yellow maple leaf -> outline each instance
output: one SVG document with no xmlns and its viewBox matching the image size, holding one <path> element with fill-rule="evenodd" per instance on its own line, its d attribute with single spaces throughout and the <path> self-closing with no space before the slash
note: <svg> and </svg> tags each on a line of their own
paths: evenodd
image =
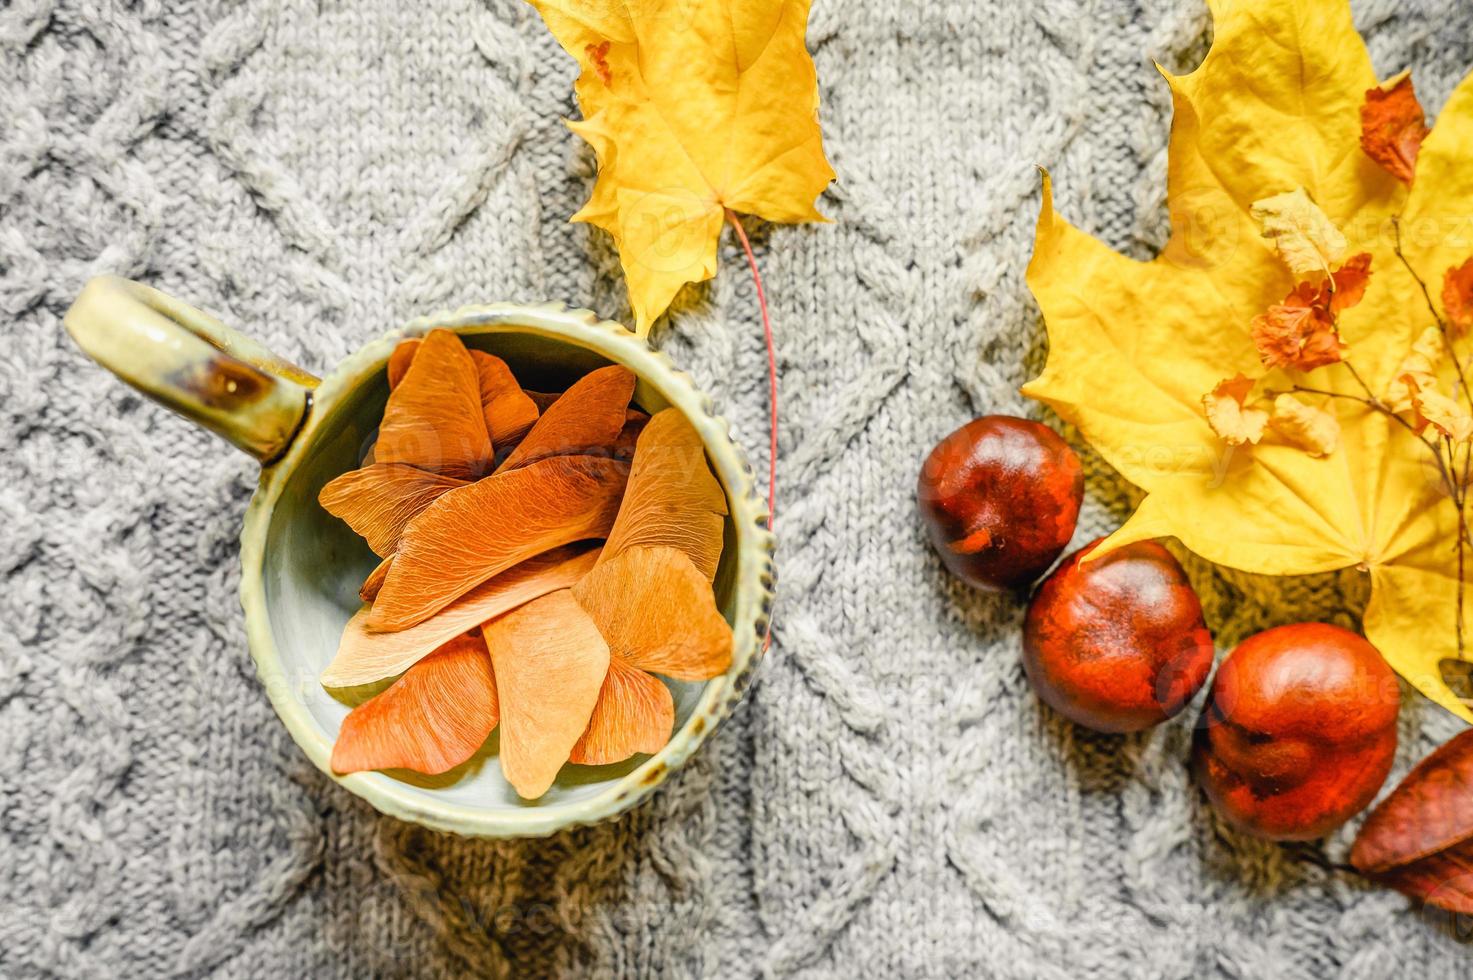
<svg viewBox="0 0 1473 980">
<path fill-rule="evenodd" d="M 809 0 L 531 0 L 561 46 L 583 67 L 575 89 L 585 119 L 568 125 L 591 144 L 599 161 L 599 176 L 588 204 L 572 219 L 600 226 L 612 235 L 619 251 L 639 334 L 645 335 L 684 284 L 714 277 L 718 238 L 728 209 L 777 222 L 823 221 L 813 203 L 835 176 L 824 155 L 818 122 L 816 72 L 805 45 Z"/>
<path fill-rule="evenodd" d="M 1133 517 L 1097 553 L 1131 541 L 1171 536 L 1212 562 L 1257 573 L 1291 576 L 1359 566 L 1372 577 L 1372 595 L 1362 622 L 1368 637 L 1408 683 L 1467 721 L 1473 714 L 1445 684 L 1439 661 L 1456 656 L 1457 516 L 1425 447 L 1394 419 L 1348 398 L 1329 397 L 1340 428 L 1338 445 L 1321 459 L 1277 441 L 1251 446 L 1225 446 L 1205 419 L 1200 397 L 1226 375 L 1262 373 L 1248 329 L 1254 315 L 1285 297 L 1296 281 L 1252 217 L 1253 203 L 1301 187 L 1348 240 L 1346 253 L 1370 252 L 1376 271 L 1360 304 L 1341 313 L 1338 326 L 1370 391 L 1385 392 L 1431 316 L 1419 287 L 1395 255 L 1392 218 L 1401 213 L 1408 259 L 1424 281 L 1435 283 L 1469 256 L 1465 216 L 1473 213 L 1473 78 L 1463 79 L 1422 145 L 1411 189 L 1361 152 L 1360 107 L 1378 80 L 1343 0 L 1210 0 L 1216 34 L 1203 64 L 1191 74 L 1166 77 L 1175 104 L 1167 181 L 1173 233 L 1160 256 L 1146 263 L 1122 256 L 1057 216 L 1048 177 L 1028 280 L 1047 322 L 1051 348 L 1044 373 L 1024 388 L 1074 424 L 1108 461 L 1148 493 Z M 1364 397 L 1365 392 L 1344 363 L 1296 376 L 1337 395 Z"/>
</svg>

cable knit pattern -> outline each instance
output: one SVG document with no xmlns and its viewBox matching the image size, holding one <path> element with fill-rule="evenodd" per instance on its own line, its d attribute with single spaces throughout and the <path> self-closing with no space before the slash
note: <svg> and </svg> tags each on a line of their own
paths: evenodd
<svg viewBox="0 0 1473 980">
<path fill-rule="evenodd" d="M 7 320 L 0 395 L 0 977 L 563 976 L 1465 978 L 1469 954 L 1399 898 L 1223 827 L 1205 807 L 1183 766 L 1193 712 L 1144 736 L 1099 737 L 1061 722 L 1030 695 L 1018 662 L 1019 603 L 972 593 L 943 574 L 912 511 L 916 467 L 933 441 L 976 413 L 1037 411 L 1016 390 L 1042 363 L 1043 330 L 1024 283 L 1041 162 L 1054 170 L 1062 212 L 1112 245 L 1145 258 L 1164 243 L 1168 96 L 1149 60 L 1184 71 L 1205 52 L 1210 27 L 1200 0 L 815 0 L 808 38 L 819 68 L 826 144 L 841 178 L 821 203 L 834 225 L 777 228 L 748 221 L 773 300 L 784 381 L 775 644 L 744 707 L 655 798 L 615 823 L 528 842 L 461 841 L 382 817 L 311 768 L 275 719 L 249 663 L 236 596 L 238 528 L 255 480 L 254 465 L 105 376 L 66 341 L 59 318 L 86 278 L 105 271 L 142 279 L 212 309 L 286 356 L 318 371 L 410 316 L 474 301 L 563 299 L 628 319 L 617 257 L 603 234 L 566 222 L 591 188 L 593 154 L 566 130 L 574 66 L 520 0 L 350 3 L 343 0 L 11 0 L 0 12 L 0 310 Z M 765 368 L 754 291 L 729 240 L 716 281 L 687 291 L 655 339 L 705 387 L 765 472 Z M 1411 65 L 1433 112 L 1473 60 L 1473 9 L 1463 0 L 1362 0 L 1354 9 L 1384 75 Z M 1221 648 L 1276 622 L 1315 617 L 1352 625 L 1366 593 L 1355 572 L 1287 582 L 1220 570 L 1186 558 Z M 1089 495 L 1078 542 L 1118 525 L 1137 495 L 1087 452 Z M 1397 773 L 1457 728 L 1452 718 L 1409 698 Z M 1341 860 L 1349 829 L 1323 850 Z"/>
</svg>

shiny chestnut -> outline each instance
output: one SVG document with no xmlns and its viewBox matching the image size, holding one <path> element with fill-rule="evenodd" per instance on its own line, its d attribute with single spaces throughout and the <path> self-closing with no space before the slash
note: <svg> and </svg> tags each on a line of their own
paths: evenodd
<svg viewBox="0 0 1473 980">
<path fill-rule="evenodd" d="M 1007 416 L 986 416 L 969 422 L 938 443 L 928 456 L 920 472 L 917 490 L 918 505 L 932 543 L 948 569 L 968 584 L 985 590 L 1002 590 L 1027 585 L 1045 571 L 1065 548 L 1074 531 L 1083 494 L 1083 471 L 1077 456 L 1055 432 L 1038 422 Z"/>
<path fill-rule="evenodd" d="M 1197 595 L 1177 560 L 1153 540 L 1131 543 L 1091 560 L 1081 560 L 1098 544 L 1098 540 L 1069 556 L 1039 587 L 1030 604 L 1024 627 L 1023 661 L 1028 678 L 1039 697 L 1070 720 L 1094 730 L 1115 733 L 1145 730 L 1177 714 L 1204 684 L 1211 670 L 1215 652 Z"/>
<path fill-rule="evenodd" d="M 1274 840 L 1311 840 L 1329 833 L 1370 804 L 1390 770 L 1397 745 L 1396 721 L 1401 695 L 1396 677 L 1370 642 L 1348 630 L 1324 623 L 1301 623 L 1273 628 L 1246 639 L 1225 659 L 1214 680 L 1205 712 L 1194 739 L 1193 767 L 1212 804 L 1227 821 L 1250 834 Z"/>
</svg>

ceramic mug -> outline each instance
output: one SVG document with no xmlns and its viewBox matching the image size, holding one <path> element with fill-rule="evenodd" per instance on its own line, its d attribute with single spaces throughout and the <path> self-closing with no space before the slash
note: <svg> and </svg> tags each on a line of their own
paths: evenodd
<svg viewBox="0 0 1473 980">
<path fill-rule="evenodd" d="M 561 304 L 471 306 L 423 317 L 364 346 L 319 380 L 209 316 L 144 284 L 103 276 L 88 283 L 64 319 L 67 330 L 86 353 L 147 395 L 217 433 L 262 462 L 259 485 L 247 511 L 242 534 L 240 591 L 250 651 L 271 702 L 294 739 L 320 769 L 384 813 L 446 831 L 489 837 L 537 836 L 613 817 L 644 798 L 691 755 L 741 698 L 760 659 L 772 598 L 773 542 L 750 466 L 706 396 L 664 356 L 623 327 Z M 700 435 L 729 505 L 724 548 L 714 585 L 718 605 L 735 632 L 732 662 L 727 673 L 703 683 L 667 682 L 674 696 L 677 724 L 671 741 L 657 753 L 602 767 L 566 766 L 546 796 L 526 802 L 503 780 L 494 756 L 496 733 L 471 762 L 442 777 L 401 778 L 377 771 L 336 776 L 329 765 L 332 743 L 348 709 L 316 680 L 335 652 L 343 626 L 360 605 L 356 590 L 379 560 L 349 527 L 320 508 L 317 494 L 329 480 L 360 465 L 361 454 L 371 442 L 389 393 L 386 363 L 397 341 L 439 328 L 454 330 L 467 345 L 503 357 L 526 387 L 559 391 L 579 376 L 608 363 L 622 364 L 637 376 L 634 403 L 651 414 L 672 405 L 686 415 Z"/>
</svg>

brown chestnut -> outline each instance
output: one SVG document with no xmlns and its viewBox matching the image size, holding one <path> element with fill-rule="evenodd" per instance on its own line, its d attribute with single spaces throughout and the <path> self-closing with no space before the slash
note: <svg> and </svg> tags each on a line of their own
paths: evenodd
<svg viewBox="0 0 1473 980">
<path fill-rule="evenodd" d="M 1048 568 L 1072 538 L 1083 493 L 1083 473 L 1077 456 L 1055 432 L 1036 421 L 1006 416 L 984 416 L 966 424 L 938 443 L 928 456 L 919 475 L 917 501 L 932 542 L 948 569 L 968 584 L 988 591 L 1026 586 Z"/>
<path fill-rule="evenodd" d="M 1193 768 L 1213 805 L 1226 820 L 1243 831 L 1272 840 L 1312 840 L 1331 832 L 1371 802 L 1390 771 L 1397 744 L 1396 722 L 1401 696 L 1395 676 L 1371 643 L 1351 631 L 1321 622 L 1275 627 L 1246 639 L 1225 659 L 1214 680 L 1193 747 Z"/>
<path fill-rule="evenodd" d="M 1023 661 L 1028 678 L 1039 697 L 1070 720 L 1094 730 L 1115 733 L 1145 730 L 1177 714 L 1205 683 L 1214 659 L 1213 640 L 1205 625 L 1199 599 L 1177 560 L 1156 541 L 1133 542 L 1090 561 L 1080 561 L 1099 541 L 1093 542 L 1068 557 L 1038 588 L 1029 606 L 1024 628 Z"/>
</svg>

